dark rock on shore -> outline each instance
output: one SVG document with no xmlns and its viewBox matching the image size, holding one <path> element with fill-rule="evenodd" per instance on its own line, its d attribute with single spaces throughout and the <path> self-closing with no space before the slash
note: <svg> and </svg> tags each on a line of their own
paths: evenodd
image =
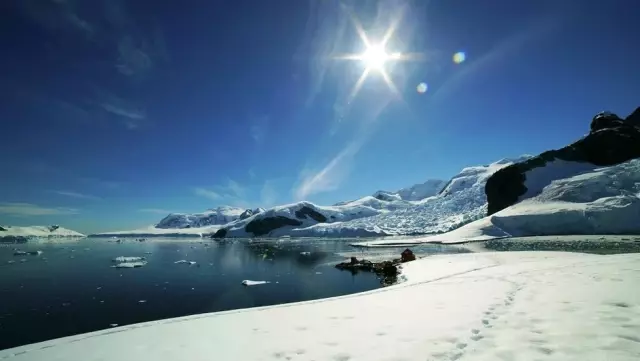
<svg viewBox="0 0 640 361">
<path fill-rule="evenodd" d="M 283 216 L 276 216 L 274 217 L 267 217 L 260 219 L 255 219 L 248 223 L 245 227 L 245 231 L 252 233 L 256 236 L 261 236 L 267 234 L 273 230 L 286 226 L 298 226 L 302 225 L 302 222 L 297 220 L 288 218 Z"/>
<path fill-rule="evenodd" d="M 359 260 L 355 257 L 351 257 L 349 261 L 337 264 L 335 267 L 341 270 L 348 270 L 354 273 L 361 271 L 373 272 L 380 277 L 381 284 L 385 286 L 391 285 L 397 282 L 397 277 L 399 273 L 398 266 L 401 263 L 408 262 L 416 259 L 416 258 L 412 251 L 407 249 L 401 253 L 401 258 L 390 261 L 372 262 L 364 259 Z"/>
<path fill-rule="evenodd" d="M 308 217 L 320 223 L 323 223 L 327 221 L 327 218 L 322 214 L 311 208 L 307 206 L 303 206 L 303 207 L 296 211 L 295 212 L 295 216 L 299 219 L 304 219 Z"/>
<path fill-rule="evenodd" d="M 533 158 L 503 168 L 492 175 L 487 181 L 485 188 L 488 205 L 488 216 L 498 212 L 516 203 L 528 190 L 525 184 L 528 172 L 536 168 L 542 167 L 555 160 L 560 160 L 592 164 L 596 166 L 610 166 L 622 163 L 640 157 L 640 107 L 624 120 L 612 113 L 604 112 L 595 116 L 591 122 L 589 134 L 575 142 L 561 149 L 547 151 Z"/>
</svg>

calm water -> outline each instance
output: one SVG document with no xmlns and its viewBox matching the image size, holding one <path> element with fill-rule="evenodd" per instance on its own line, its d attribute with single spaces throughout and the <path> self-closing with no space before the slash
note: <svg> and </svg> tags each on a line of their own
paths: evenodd
<svg viewBox="0 0 640 361">
<path fill-rule="evenodd" d="M 295 240 L 262 242 L 234 241 L 220 244 L 211 241 L 176 239 L 150 239 L 146 242 L 127 241 L 118 243 L 96 238 L 61 244 L 37 243 L 18 245 L 0 245 L 0 349 L 127 324 L 201 313 L 323 298 L 370 290 L 381 286 L 375 275 L 368 273 L 353 274 L 335 269 L 334 264 L 351 255 L 370 258 L 386 258 L 397 257 L 402 249 L 386 249 L 367 254 L 348 246 L 349 240 Z M 149 264 L 141 268 L 129 269 L 112 269 L 112 259 L 119 256 L 145 256 Z M 466 250 L 451 246 L 433 245 L 414 248 L 416 254 L 457 253 Z M 244 279 L 271 282 L 267 284 L 245 287 L 240 283 Z M 28 251 L 44 251 L 41 255 L 14 256 L 15 250 Z M 196 261 L 196 265 L 174 264 L 178 260 Z"/>
</svg>

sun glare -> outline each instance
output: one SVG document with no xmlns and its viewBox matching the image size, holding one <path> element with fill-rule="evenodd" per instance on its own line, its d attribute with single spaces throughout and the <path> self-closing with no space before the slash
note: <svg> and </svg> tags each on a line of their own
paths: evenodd
<svg viewBox="0 0 640 361">
<path fill-rule="evenodd" d="M 390 57 L 382 46 L 378 45 L 374 46 L 369 46 L 367 50 L 362 54 L 361 58 L 367 67 L 368 68 L 374 70 L 382 71 L 386 62 Z"/>
</svg>

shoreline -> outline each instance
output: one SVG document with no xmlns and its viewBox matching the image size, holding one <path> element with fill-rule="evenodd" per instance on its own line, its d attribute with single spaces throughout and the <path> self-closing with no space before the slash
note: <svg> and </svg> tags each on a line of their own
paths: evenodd
<svg viewBox="0 0 640 361">
<path fill-rule="evenodd" d="M 58 359 L 78 361 L 90 354 L 95 358 L 107 359 L 172 360 L 176 359 L 259 360 L 267 358 L 286 359 L 384 360 L 389 359 L 423 360 L 430 357 L 435 360 L 456 359 L 466 355 L 473 359 L 498 359 L 500 354 L 512 353 L 529 360 L 550 352 L 557 358 L 574 360 L 596 358 L 623 360 L 633 360 L 640 352 L 640 345 L 624 338 L 640 330 L 640 325 L 628 324 L 632 329 L 606 318 L 586 317 L 604 312 L 617 319 L 640 307 L 640 291 L 635 287 L 636 271 L 640 265 L 640 254 L 602 256 L 561 252 L 484 252 L 433 256 L 403 264 L 403 274 L 407 281 L 395 285 L 361 293 L 302 302 L 195 315 L 131 325 L 43 342 L 0 351 L 0 357 L 32 361 Z M 542 350 L 539 341 L 531 341 L 533 336 L 542 340 L 546 347 Z M 611 342 L 618 342 L 615 349 L 608 347 Z"/>
</svg>

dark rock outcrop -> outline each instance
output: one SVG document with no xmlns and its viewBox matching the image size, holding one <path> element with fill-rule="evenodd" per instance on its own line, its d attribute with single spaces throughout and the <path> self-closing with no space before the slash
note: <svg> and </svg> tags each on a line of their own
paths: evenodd
<svg viewBox="0 0 640 361">
<path fill-rule="evenodd" d="M 416 259 L 415 255 L 411 250 L 407 248 L 401 254 L 401 261 L 402 263 L 406 262 L 413 261 Z"/>
<path fill-rule="evenodd" d="M 273 217 L 267 217 L 260 219 L 255 219 L 248 223 L 245 227 L 245 231 L 252 233 L 256 236 L 261 236 L 267 234 L 273 230 L 286 226 L 298 226 L 302 225 L 302 222 L 297 220 L 288 218 L 283 216 L 275 216 Z"/>
<path fill-rule="evenodd" d="M 524 195 L 527 191 L 525 184 L 527 172 L 539 167 L 544 167 L 549 161 L 559 160 L 588 163 L 598 166 L 610 166 L 622 163 L 640 157 L 640 107 L 624 120 L 611 113 L 606 112 L 596 115 L 591 123 L 591 132 L 581 139 L 561 149 L 547 151 L 528 160 L 510 165 L 494 173 L 488 180 L 485 187 L 488 205 L 488 216 L 517 203 L 520 196 Z"/>
<path fill-rule="evenodd" d="M 348 270 L 355 274 L 360 271 L 367 271 L 376 273 L 380 278 L 381 284 L 385 286 L 393 284 L 397 282 L 397 277 L 399 273 L 398 266 L 400 263 L 412 261 L 416 259 L 414 254 L 410 249 L 406 249 L 401 254 L 401 258 L 390 261 L 372 262 L 364 259 L 359 260 L 355 257 L 350 257 L 350 261 L 337 264 L 335 267 L 341 270 Z"/>
<path fill-rule="evenodd" d="M 1 226 L 0 227 L 0 231 L 7 231 L 7 229 Z"/>
<path fill-rule="evenodd" d="M 50 232 L 53 232 L 59 228 L 59 226 L 57 225 L 51 225 L 53 226 L 49 226 L 48 228 Z"/>
<path fill-rule="evenodd" d="M 295 212 L 295 216 L 299 219 L 305 219 L 307 216 L 312 219 L 316 221 L 316 222 L 323 223 L 327 221 L 327 218 L 322 214 L 311 208 L 307 206 L 303 206 L 303 207 L 296 211 Z"/>
<path fill-rule="evenodd" d="M 224 228 L 220 228 L 213 234 L 212 238 L 224 238 L 226 235 L 228 231 L 228 230 Z"/>
</svg>

